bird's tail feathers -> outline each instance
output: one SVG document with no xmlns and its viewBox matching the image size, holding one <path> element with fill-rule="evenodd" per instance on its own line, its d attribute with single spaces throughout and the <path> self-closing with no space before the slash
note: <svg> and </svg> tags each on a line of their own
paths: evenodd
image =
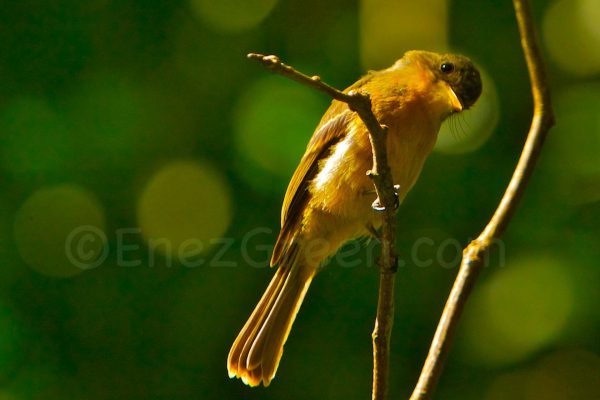
<svg viewBox="0 0 600 400">
<path fill-rule="evenodd" d="M 296 316 L 316 271 L 316 267 L 308 264 L 306 259 L 301 253 L 299 246 L 292 244 L 286 253 L 268 287 L 235 341 L 230 350 L 227 364 L 229 376 L 241 378 L 243 382 L 251 386 L 263 385 L 268 386 L 274 377 L 282 355 L 284 345 Z"/>
</svg>

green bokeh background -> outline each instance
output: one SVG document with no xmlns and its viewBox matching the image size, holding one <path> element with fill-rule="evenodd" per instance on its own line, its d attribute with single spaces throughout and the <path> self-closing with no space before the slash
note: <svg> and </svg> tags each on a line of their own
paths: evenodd
<svg viewBox="0 0 600 400">
<path fill-rule="evenodd" d="M 265 263 L 279 227 L 279 210 L 287 182 L 329 99 L 267 72 L 244 58 L 251 51 L 277 54 L 287 62 L 340 88 L 350 84 L 367 69 L 385 67 L 409 49 L 378 53 L 387 63 L 373 66 L 364 59 L 364 14 L 382 1 L 253 0 L 249 1 L 57 1 L 1 2 L 0 29 L 0 399 L 362 399 L 370 397 L 372 359 L 370 335 L 375 315 L 377 279 L 372 243 L 353 257 L 354 264 L 333 260 L 315 280 L 288 341 L 277 377 L 269 388 L 251 389 L 227 377 L 225 362 L 229 347 L 272 275 Z M 468 306 L 438 390 L 439 399 L 600 399 L 600 160 L 600 32 L 582 29 L 600 9 L 594 1 L 534 1 L 534 13 L 547 59 L 557 119 L 523 201 L 503 241 L 496 246 Z M 445 4 L 447 40 L 438 45 L 468 54 L 486 71 L 497 92 L 493 113 L 481 130 L 493 129 L 489 138 L 462 151 L 433 152 L 419 181 L 400 209 L 398 235 L 402 264 L 397 277 L 397 304 L 392 346 L 392 397 L 407 398 L 417 378 L 458 265 L 458 249 L 479 233 L 498 203 L 520 152 L 532 113 L 528 80 L 510 1 L 455 1 Z M 81 226 L 91 225 L 101 233 L 74 247 L 65 246 Z M 586 10 L 565 21 L 556 18 L 556 9 Z M 455 121 L 457 144 L 471 128 Z M 84 264 L 73 263 L 67 252 L 80 251 Z"/>
</svg>

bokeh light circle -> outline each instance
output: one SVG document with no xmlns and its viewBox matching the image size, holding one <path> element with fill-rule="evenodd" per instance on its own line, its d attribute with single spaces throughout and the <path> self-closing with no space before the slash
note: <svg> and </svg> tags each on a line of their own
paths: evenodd
<svg viewBox="0 0 600 400">
<path fill-rule="evenodd" d="M 577 10 L 582 23 L 585 27 L 586 31 L 593 36 L 592 41 L 593 43 L 600 44 L 600 26 L 597 21 L 600 21 L 600 5 L 597 0 L 578 0 L 578 5 Z"/>
<path fill-rule="evenodd" d="M 101 232 L 105 231 L 106 227 L 104 210 L 93 194 L 78 186 L 65 184 L 41 189 L 32 194 L 22 205 L 16 213 L 14 223 L 14 235 L 17 248 L 23 260 L 32 268 L 38 272 L 48 276 L 61 277 L 69 277 L 83 272 L 87 268 L 82 268 L 80 263 L 73 262 L 72 255 L 81 253 L 86 256 L 84 260 L 95 264 L 98 259 L 105 256 L 107 251 L 105 240 L 89 237 L 79 243 L 72 243 L 67 240 L 72 234 L 83 226 L 89 226 Z M 73 253 L 72 245 L 76 246 L 76 253 Z"/>
<path fill-rule="evenodd" d="M 432 51 L 443 52 L 448 49 L 449 24 L 451 19 L 449 15 L 450 5 L 446 0 L 428 0 L 426 4 L 422 2 L 377 0 L 361 0 L 359 17 L 360 37 L 360 53 L 363 69 L 384 68 L 390 65 L 406 51 L 416 49 L 427 49 Z"/>
<path fill-rule="evenodd" d="M 471 152 L 476 150 L 480 147 L 488 140 L 495 128 L 499 120 L 500 113 L 498 96 L 493 79 L 478 65 L 481 74 L 482 84 L 482 93 L 480 97 L 472 108 L 461 113 L 450 116 L 443 124 L 440 130 L 435 148 L 436 151 L 449 154 L 461 154 Z"/>
<path fill-rule="evenodd" d="M 294 171 L 319 120 L 326 107 L 326 98 L 294 82 L 275 76 L 266 76 L 259 79 L 246 89 L 235 106 L 234 117 L 235 148 L 239 156 L 236 167 L 240 175 L 252 185 L 262 190 L 280 192 L 280 186 L 285 186 Z"/>
<path fill-rule="evenodd" d="M 216 1 L 210 0 L 191 0 L 191 8 L 200 20 L 214 29 L 221 32 L 240 32 L 254 27 L 264 20 L 270 13 L 277 3 L 277 0 L 220 0 Z"/>
<path fill-rule="evenodd" d="M 139 198 L 137 209 L 138 222 L 142 233 L 151 248 L 159 251 L 168 256 L 186 256 L 187 250 L 199 252 L 206 249 L 225 233 L 229 226 L 232 216 L 232 208 L 229 188 L 221 174 L 214 168 L 206 163 L 198 163 L 193 161 L 181 160 L 166 165 L 149 180 Z"/>
<path fill-rule="evenodd" d="M 600 3 L 596 0 L 557 0 L 546 11 L 542 25 L 542 33 L 543 41 L 548 50 L 551 60 L 565 71 L 578 76 L 592 76 L 600 71 L 600 23 Z"/>
<path fill-rule="evenodd" d="M 518 260 L 503 269 L 498 270 L 486 284 L 480 286 L 474 295 L 474 301 L 469 312 L 465 315 L 464 334 L 461 346 L 466 358 L 477 364 L 494 365 L 504 365 L 520 361 L 556 340 L 566 327 L 574 305 L 574 297 L 573 284 L 570 278 L 568 267 L 556 259 L 540 255 L 536 257 L 529 257 Z"/>
</svg>

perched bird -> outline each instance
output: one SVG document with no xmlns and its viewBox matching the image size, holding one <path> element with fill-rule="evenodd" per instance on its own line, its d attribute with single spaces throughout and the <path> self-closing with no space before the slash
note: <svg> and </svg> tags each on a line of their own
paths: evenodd
<svg viewBox="0 0 600 400">
<path fill-rule="evenodd" d="M 230 377 L 237 377 L 250 386 L 269 385 L 275 374 L 291 327 L 312 280 L 324 260 L 331 256 L 348 240 L 367 235 L 381 225 L 381 216 L 371 207 L 376 197 L 372 182 L 365 173 L 372 167 L 372 152 L 368 131 L 356 113 L 350 110 L 345 103 L 333 101 L 319 123 L 287 188 L 281 212 L 281 230 L 272 255 L 271 266 L 279 267 L 265 292 L 233 344 L 229 353 L 227 364 Z M 398 195 L 400 202 L 416 182 L 426 158 L 433 148 L 442 122 L 450 115 L 467 109 L 475 103 L 482 90 L 479 72 L 468 58 L 459 55 L 434 53 L 423 51 L 409 51 L 388 69 L 371 72 L 344 91 L 359 90 L 370 94 L 373 111 L 380 123 L 388 126 L 387 145 L 388 159 L 394 180 L 399 187 Z"/>
</svg>

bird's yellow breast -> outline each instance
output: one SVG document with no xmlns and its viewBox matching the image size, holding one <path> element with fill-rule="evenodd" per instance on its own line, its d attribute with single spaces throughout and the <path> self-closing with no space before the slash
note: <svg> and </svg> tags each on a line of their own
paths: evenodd
<svg viewBox="0 0 600 400">
<path fill-rule="evenodd" d="M 401 202 L 417 180 L 426 159 L 435 143 L 441 122 L 451 112 L 452 102 L 443 83 L 434 79 L 433 74 L 415 67 L 391 72 L 392 76 L 379 76 L 370 80 L 364 90 L 371 94 L 375 114 L 380 122 L 388 127 L 387 147 L 389 163 L 395 184 L 400 185 L 399 198 Z M 329 156 L 320 162 L 319 171 L 309 188 L 311 197 L 304 220 L 307 232 L 313 232 L 315 236 L 327 238 L 332 235 L 346 238 L 366 233 L 366 225 L 379 226 L 380 216 L 370 207 L 376 198 L 372 182 L 366 174 L 372 166 L 372 153 L 368 130 L 357 115 L 349 125 L 345 137 L 333 147 Z"/>
</svg>

